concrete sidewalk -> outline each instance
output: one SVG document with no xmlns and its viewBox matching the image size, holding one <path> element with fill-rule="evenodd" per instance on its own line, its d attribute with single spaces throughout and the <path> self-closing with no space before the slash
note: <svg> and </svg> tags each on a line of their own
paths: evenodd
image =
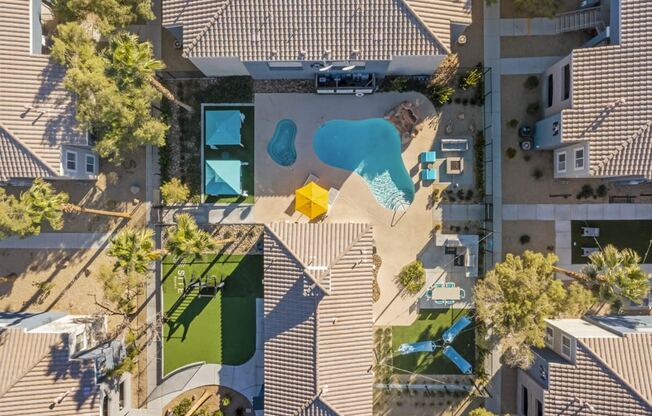
<svg viewBox="0 0 652 416">
<path fill-rule="evenodd" d="M 547 70 L 552 65 L 563 58 L 560 56 L 545 56 L 541 57 L 506 58 L 501 58 L 502 75 L 517 75 L 540 74 Z"/>
<path fill-rule="evenodd" d="M 500 37 L 521 36 L 536 36 L 555 35 L 560 33 L 557 19 L 541 18 L 518 18 L 510 19 L 504 18 L 500 20 Z"/>
<path fill-rule="evenodd" d="M 42 233 L 38 235 L 25 238 L 10 237 L 0 241 L 0 249 L 69 249 L 73 250 L 78 249 L 90 249 L 101 248 L 105 246 L 113 233 Z"/>
<path fill-rule="evenodd" d="M 637 220 L 652 219 L 652 204 L 610 204 L 505 204 L 503 207 L 503 220 L 539 220 L 543 221 L 560 220 L 564 221 L 577 220 Z"/>
</svg>

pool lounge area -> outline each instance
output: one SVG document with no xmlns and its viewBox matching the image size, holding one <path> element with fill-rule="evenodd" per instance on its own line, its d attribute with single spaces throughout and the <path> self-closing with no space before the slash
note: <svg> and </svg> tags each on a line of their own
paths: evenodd
<svg viewBox="0 0 652 416">
<path fill-rule="evenodd" d="M 202 104 L 203 142 L 203 203 L 253 203 L 254 177 L 254 105 L 216 105 Z"/>
</svg>

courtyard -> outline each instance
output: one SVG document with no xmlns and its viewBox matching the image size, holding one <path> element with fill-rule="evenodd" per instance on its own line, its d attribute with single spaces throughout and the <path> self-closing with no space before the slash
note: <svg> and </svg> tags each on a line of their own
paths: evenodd
<svg viewBox="0 0 652 416">
<path fill-rule="evenodd" d="M 180 263 L 169 257 L 162 260 L 162 274 L 163 310 L 167 318 L 163 332 L 163 373 L 168 374 L 179 368 L 193 363 L 202 362 L 214 364 L 240 365 L 248 361 L 255 353 L 256 321 L 256 298 L 262 298 L 262 255 L 235 255 L 219 254 L 204 256 L 200 259 L 189 263 Z M 207 283 L 205 287 L 188 287 L 198 278 Z M 223 282 L 224 286 L 220 288 L 214 288 Z M 186 289 L 184 290 L 184 276 Z"/>
<path fill-rule="evenodd" d="M 652 221 L 648 220 L 607 220 L 597 221 L 593 220 L 591 221 L 571 221 L 571 227 L 572 249 L 571 253 L 573 264 L 584 264 L 588 262 L 588 257 L 582 255 L 584 248 L 593 249 L 611 244 L 620 249 L 631 248 L 640 256 L 643 264 L 652 264 L 652 257 L 649 252 L 652 244 Z M 599 235 L 596 237 L 582 237 L 582 228 L 585 227 L 599 229 Z"/>
</svg>

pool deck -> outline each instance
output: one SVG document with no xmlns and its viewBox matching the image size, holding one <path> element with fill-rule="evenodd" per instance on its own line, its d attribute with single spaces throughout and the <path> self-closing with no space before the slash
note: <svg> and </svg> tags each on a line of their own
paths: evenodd
<svg viewBox="0 0 652 416">
<path fill-rule="evenodd" d="M 323 96 L 304 94 L 256 94 L 255 99 L 255 190 L 256 200 L 253 212 L 255 222 L 298 221 L 294 211 L 294 191 L 303 184 L 310 174 L 317 176 L 319 184 L 326 188 L 333 187 L 340 190 L 339 196 L 332 210 L 324 221 L 329 222 L 365 222 L 373 225 L 377 250 L 383 261 L 378 280 L 381 291 L 381 299 L 374 304 L 374 314 L 377 325 L 408 325 L 417 318 L 417 299 L 413 296 L 404 296 L 394 281 L 401 267 L 414 260 L 428 245 L 433 227 L 433 213 L 428 204 L 429 197 L 436 184 L 424 184 L 420 181 L 418 157 L 421 152 L 434 149 L 436 121 L 423 123 L 419 132 L 402 154 L 405 165 L 415 184 L 416 193 L 414 201 L 406 211 L 395 213 L 380 206 L 371 193 L 366 182 L 357 174 L 331 167 L 321 162 L 313 151 L 312 138 L 319 125 L 332 119 L 349 119 L 354 120 L 382 117 L 402 101 L 408 100 L 418 103 L 418 112 L 425 118 L 436 118 L 436 110 L 425 97 L 416 93 L 379 93 L 364 97 L 344 96 Z M 266 153 L 267 142 L 273 136 L 277 121 L 285 118 L 293 120 L 297 126 L 296 142 L 297 162 L 290 167 L 278 166 Z"/>
</svg>

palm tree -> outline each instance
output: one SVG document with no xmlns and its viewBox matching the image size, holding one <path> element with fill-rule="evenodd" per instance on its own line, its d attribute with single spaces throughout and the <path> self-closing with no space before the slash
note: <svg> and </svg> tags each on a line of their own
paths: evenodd
<svg viewBox="0 0 652 416">
<path fill-rule="evenodd" d="M 166 249 L 180 260 L 187 256 L 192 256 L 192 261 L 199 259 L 203 253 L 216 250 L 218 245 L 225 244 L 233 241 L 232 239 L 220 240 L 214 240 L 209 233 L 199 228 L 194 219 L 190 214 L 180 214 L 176 216 L 176 225 L 172 228 L 168 230 L 166 237 Z"/>
<path fill-rule="evenodd" d="M 142 274 L 146 272 L 150 263 L 164 256 L 165 250 L 157 250 L 155 246 L 153 230 L 146 228 L 138 231 L 128 227 L 121 230 L 112 240 L 107 253 L 110 256 L 115 258 L 114 271 L 120 268 L 127 274 L 134 272 Z"/>
<path fill-rule="evenodd" d="M 641 269 L 641 258 L 634 250 L 627 248 L 620 251 L 612 245 L 608 245 L 601 250 L 593 253 L 589 257 L 589 264 L 579 273 L 556 267 L 555 270 L 577 280 L 589 288 L 597 288 L 601 299 L 608 301 L 614 300 L 620 296 L 639 304 L 649 291 L 652 275 L 648 274 Z"/>
<path fill-rule="evenodd" d="M 156 79 L 155 72 L 165 68 L 165 64 L 158 60 L 152 58 L 152 45 L 148 42 L 140 43 L 137 36 L 133 34 L 123 33 L 112 38 L 109 59 L 112 63 L 111 68 L 118 73 L 117 79 L 126 82 L 147 82 L 170 101 L 192 113 L 193 111 L 192 107 L 178 100 L 171 91 L 170 91 Z"/>
</svg>

